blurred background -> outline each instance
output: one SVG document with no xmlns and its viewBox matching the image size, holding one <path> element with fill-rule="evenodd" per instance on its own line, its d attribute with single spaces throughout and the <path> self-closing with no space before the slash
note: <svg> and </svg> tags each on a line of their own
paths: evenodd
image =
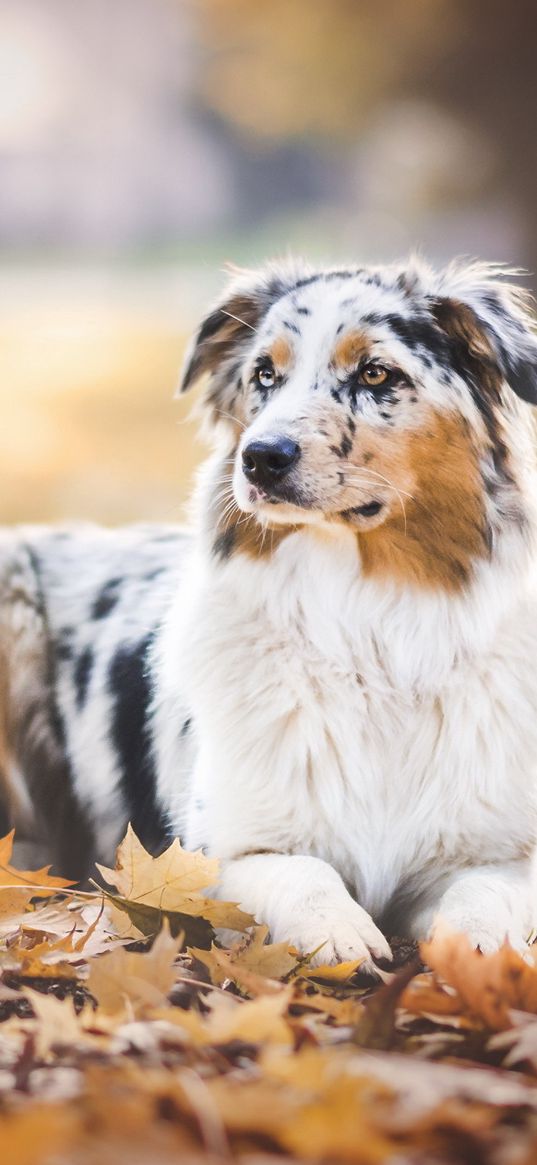
<svg viewBox="0 0 537 1165">
<path fill-rule="evenodd" d="M 265 258 L 296 252 L 327 262 L 395 259 L 416 248 L 437 262 L 465 253 L 537 269 L 537 69 L 537 4 L 528 0 L 325 0 L 51 0 L 8 0 L 0 16 L 0 521 L 91 518 L 110 523 L 138 518 L 179 520 L 194 467 L 204 453 L 189 415 L 191 402 L 171 402 L 185 339 L 204 306 L 223 284 L 226 261 L 252 266 Z"/>
</svg>

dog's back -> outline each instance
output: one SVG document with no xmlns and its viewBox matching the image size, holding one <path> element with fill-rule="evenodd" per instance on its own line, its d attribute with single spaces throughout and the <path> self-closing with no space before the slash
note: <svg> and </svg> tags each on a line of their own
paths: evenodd
<svg viewBox="0 0 537 1165">
<path fill-rule="evenodd" d="M 181 553 L 188 541 L 177 527 L 140 525 L 109 531 L 89 524 L 60 529 L 28 527 L 0 531 L 0 834 L 15 824 L 19 843 L 29 841 L 35 849 L 32 859 L 52 860 L 69 876 L 83 877 L 96 851 L 102 856 L 111 853 L 128 818 L 150 847 L 158 849 L 166 837 L 165 825 L 156 804 L 150 743 L 146 729 L 150 687 L 147 659 L 153 635 L 180 568 Z M 19 849 L 19 860 L 27 859 Z"/>
</svg>

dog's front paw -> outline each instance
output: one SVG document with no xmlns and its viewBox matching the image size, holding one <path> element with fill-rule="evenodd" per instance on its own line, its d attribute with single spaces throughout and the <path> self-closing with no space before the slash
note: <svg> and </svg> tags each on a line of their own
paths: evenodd
<svg viewBox="0 0 537 1165">
<path fill-rule="evenodd" d="M 501 911 L 499 917 L 479 916 L 475 913 L 467 909 L 459 911 L 454 910 L 438 915 L 433 923 L 430 937 L 434 939 L 436 933 L 446 928 L 452 931 L 464 934 L 474 948 L 479 950 L 484 954 L 491 954 L 495 952 L 506 942 L 515 950 L 522 954 L 528 951 L 527 943 L 519 927 Z"/>
<path fill-rule="evenodd" d="M 375 974 L 374 959 L 393 959 L 389 944 L 368 913 L 351 899 L 343 906 L 332 907 L 329 903 L 319 906 L 314 915 L 309 913 L 303 919 L 295 919 L 291 924 L 282 919 L 272 929 L 272 937 L 277 941 L 287 940 L 304 955 L 311 955 L 311 965 L 335 964 L 346 961 L 363 960 L 361 969 L 368 973 Z"/>
</svg>

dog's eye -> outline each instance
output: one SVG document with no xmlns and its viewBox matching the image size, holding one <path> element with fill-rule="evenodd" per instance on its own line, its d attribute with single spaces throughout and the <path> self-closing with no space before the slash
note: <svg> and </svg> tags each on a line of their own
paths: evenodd
<svg viewBox="0 0 537 1165">
<path fill-rule="evenodd" d="M 255 378 L 258 384 L 264 389 L 268 389 L 274 387 L 276 380 L 275 370 L 269 365 L 261 365 L 256 369 Z"/>
<path fill-rule="evenodd" d="M 372 363 L 368 363 L 360 370 L 359 377 L 362 383 L 370 387 L 377 387 L 386 383 L 390 376 L 390 370 L 380 364 Z"/>
</svg>

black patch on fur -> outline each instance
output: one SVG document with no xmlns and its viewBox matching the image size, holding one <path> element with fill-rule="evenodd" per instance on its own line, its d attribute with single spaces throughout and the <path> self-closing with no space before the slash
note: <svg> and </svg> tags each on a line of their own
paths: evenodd
<svg viewBox="0 0 537 1165">
<path fill-rule="evenodd" d="M 148 656 L 153 637 L 152 633 L 134 644 L 120 646 L 111 662 L 108 677 L 109 688 L 114 701 L 112 724 L 112 738 L 121 769 L 121 786 L 129 819 L 142 844 L 153 853 L 161 852 L 170 839 L 169 830 L 157 800 L 155 767 L 149 733 L 148 712 L 151 695 Z"/>
<path fill-rule="evenodd" d="M 123 580 L 119 577 L 108 580 L 101 590 L 94 602 L 91 613 L 92 619 L 97 620 L 105 618 L 114 608 L 117 604 L 119 597 L 118 590 Z"/>
<path fill-rule="evenodd" d="M 383 503 L 375 500 L 359 506 L 353 507 L 341 512 L 341 516 L 347 519 L 355 515 L 365 517 L 375 516 L 381 509 Z"/>
<path fill-rule="evenodd" d="M 337 457 L 342 459 L 348 457 L 348 456 L 352 449 L 352 441 L 348 434 L 344 434 L 342 438 L 339 446 L 330 445 L 330 449 Z"/>
<path fill-rule="evenodd" d="M 295 324 L 289 321 L 285 320 L 284 325 L 289 331 L 298 336 L 301 335 L 299 327 Z"/>
<path fill-rule="evenodd" d="M 153 582 L 164 573 L 164 567 L 160 567 L 146 573 L 143 577 L 143 582 Z"/>
<path fill-rule="evenodd" d="M 358 270 L 343 270 L 321 272 L 299 279 L 293 286 L 293 290 L 297 290 L 304 287 L 309 286 L 317 282 L 330 282 L 339 279 L 348 279 L 356 277 L 359 272 Z"/>
<path fill-rule="evenodd" d="M 0 836 L 4 838 L 13 826 L 8 810 L 7 805 L 0 801 Z"/>
<path fill-rule="evenodd" d="M 192 724 L 192 720 L 189 716 L 184 722 L 181 729 L 180 735 L 183 737 L 187 736 L 191 728 Z"/>
<path fill-rule="evenodd" d="M 94 654 L 91 646 L 86 646 L 78 657 L 74 668 L 73 677 L 76 693 L 76 704 L 79 711 L 83 708 L 86 700 L 89 685 L 94 664 Z"/>
<path fill-rule="evenodd" d="M 56 646 L 56 658 L 61 661 L 68 661 L 72 659 L 74 653 L 74 649 L 72 641 L 73 637 L 73 627 L 64 627 L 58 634 Z"/>
<path fill-rule="evenodd" d="M 432 318 L 424 315 L 416 315 L 408 317 L 401 316 L 396 313 L 389 313 L 385 315 L 378 313 L 372 313 L 363 319 L 370 325 L 387 325 L 398 339 L 402 342 L 412 351 L 419 349 L 425 349 L 433 355 L 437 363 L 442 367 L 449 367 L 449 339 Z"/>
<path fill-rule="evenodd" d="M 473 400 L 483 419 L 491 444 L 495 467 L 504 480 L 512 480 L 507 468 L 507 448 L 502 438 L 496 410 L 501 403 L 500 391 L 491 390 L 491 385 L 496 384 L 500 370 L 496 362 L 491 358 L 481 355 L 477 356 L 469 351 L 467 343 L 448 332 L 446 336 L 449 365 L 468 386 Z M 448 329 L 450 316 L 453 311 L 453 304 L 448 300 L 438 300 L 434 306 L 435 315 L 442 327 L 443 321 Z"/>
<path fill-rule="evenodd" d="M 231 556 L 235 547 L 236 537 L 235 531 L 232 527 L 226 530 L 217 534 L 213 546 L 213 556 L 223 561 L 227 561 Z"/>
</svg>

